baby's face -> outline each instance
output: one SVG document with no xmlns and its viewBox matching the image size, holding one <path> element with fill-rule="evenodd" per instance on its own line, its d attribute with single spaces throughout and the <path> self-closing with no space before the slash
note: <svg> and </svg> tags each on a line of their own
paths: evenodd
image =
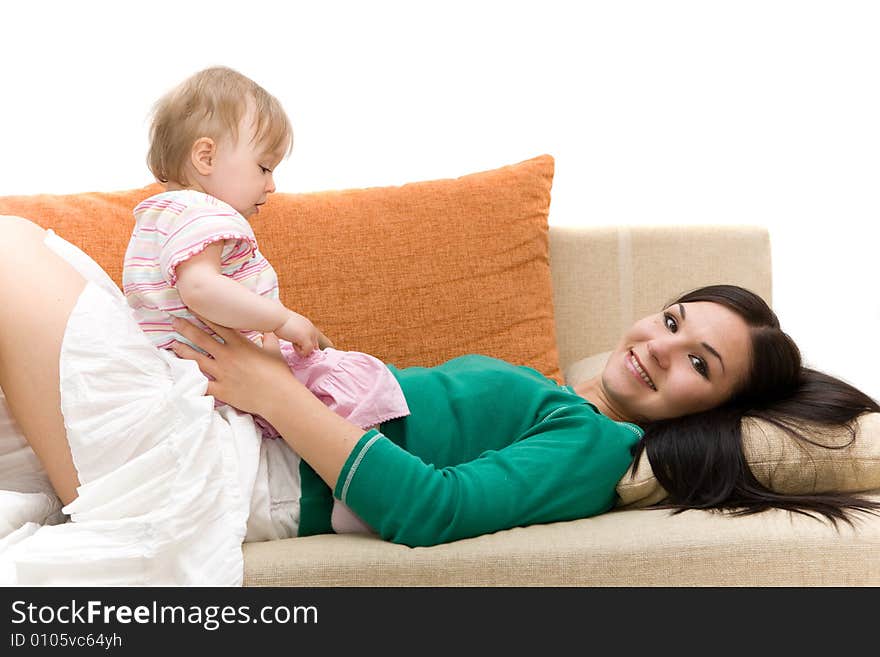
<svg viewBox="0 0 880 657">
<path fill-rule="evenodd" d="M 270 152 L 261 144 L 254 140 L 256 123 L 254 106 L 249 103 L 248 109 L 240 122 L 236 139 L 229 138 L 219 141 L 212 163 L 211 175 L 206 176 L 203 185 L 204 191 L 227 203 L 245 217 L 251 217 L 259 212 L 259 208 L 275 190 L 273 171 L 283 158 L 284 152 Z"/>
</svg>

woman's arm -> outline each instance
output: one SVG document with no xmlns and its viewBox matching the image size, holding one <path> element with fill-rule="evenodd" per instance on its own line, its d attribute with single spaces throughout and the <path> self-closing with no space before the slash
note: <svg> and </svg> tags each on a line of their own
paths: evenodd
<svg viewBox="0 0 880 657">
<path fill-rule="evenodd" d="M 521 525 L 581 518 L 603 512 L 614 505 L 616 483 L 632 461 L 629 448 L 633 439 L 629 432 L 599 415 L 586 405 L 576 405 L 545 420 L 536 434 L 497 450 L 489 450 L 471 460 L 439 469 L 374 431 L 364 432 L 331 411 L 291 375 L 285 363 L 272 350 L 274 339 L 267 334 L 262 350 L 231 331 L 211 326 L 229 344 L 217 345 L 194 326 L 178 319 L 174 329 L 213 355 L 213 359 L 181 345 L 174 349 L 181 356 L 195 360 L 211 380 L 207 392 L 241 409 L 264 416 L 346 504 L 386 540 L 413 546 L 433 545 Z"/>
<path fill-rule="evenodd" d="M 178 355 L 196 361 L 202 371 L 210 377 L 207 393 L 241 410 L 262 416 L 276 428 L 285 440 L 318 474 L 333 489 L 347 458 L 365 431 L 332 411 L 295 378 L 278 350 L 277 338 L 271 333 L 265 335 L 263 348 L 258 347 L 236 331 L 206 322 L 225 342 L 220 343 L 189 322 L 175 317 L 173 323 L 174 329 L 211 356 L 207 356 L 182 344 L 176 344 L 173 348 Z"/>
<path fill-rule="evenodd" d="M 324 344 L 319 340 L 322 336 L 307 318 L 290 310 L 277 300 L 254 293 L 236 281 L 222 274 L 220 268 L 223 245 L 221 241 L 216 242 L 177 266 L 177 288 L 182 300 L 193 313 L 210 321 L 229 328 L 267 332 L 272 331 L 294 344 L 303 356 Z"/>
</svg>

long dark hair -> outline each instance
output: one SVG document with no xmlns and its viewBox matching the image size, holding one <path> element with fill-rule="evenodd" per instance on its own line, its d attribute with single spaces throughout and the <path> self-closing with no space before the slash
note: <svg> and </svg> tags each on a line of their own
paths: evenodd
<svg viewBox="0 0 880 657">
<path fill-rule="evenodd" d="M 749 372 L 728 403 L 714 409 L 682 417 L 646 424 L 644 438 L 632 448 L 635 459 L 634 474 L 642 452 L 646 451 L 653 473 L 669 495 L 659 507 L 674 509 L 676 513 L 689 509 L 723 509 L 735 515 L 753 514 L 770 508 L 780 508 L 814 517 L 825 517 L 834 525 L 839 520 L 852 524 L 851 511 L 879 513 L 880 503 L 847 494 L 823 493 L 798 495 L 777 493 L 762 485 L 749 469 L 743 449 L 742 420 L 748 417 L 764 420 L 780 428 L 796 439 L 831 449 L 846 447 L 856 439 L 854 421 L 863 413 L 880 411 L 877 402 L 848 383 L 804 366 L 797 345 L 781 328 L 777 316 L 761 297 L 741 287 L 729 285 L 710 285 L 685 294 L 670 304 L 706 301 L 720 304 L 740 315 L 750 328 L 752 352 Z M 805 434 L 804 423 L 847 427 L 851 437 L 848 444 L 828 446 L 813 440 Z"/>
</svg>

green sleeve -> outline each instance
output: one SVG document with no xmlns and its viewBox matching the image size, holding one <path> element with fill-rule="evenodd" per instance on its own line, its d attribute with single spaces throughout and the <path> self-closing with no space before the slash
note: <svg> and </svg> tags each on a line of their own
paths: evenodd
<svg viewBox="0 0 880 657">
<path fill-rule="evenodd" d="M 428 546 L 518 526 L 575 519 L 595 515 L 611 508 L 616 500 L 615 486 L 632 461 L 629 449 L 638 436 L 583 406 L 560 409 L 526 436 L 501 449 L 485 451 L 472 461 L 440 468 L 427 464 L 373 429 L 361 437 L 341 472 L 333 495 L 345 502 L 385 540 L 412 546 Z"/>
</svg>

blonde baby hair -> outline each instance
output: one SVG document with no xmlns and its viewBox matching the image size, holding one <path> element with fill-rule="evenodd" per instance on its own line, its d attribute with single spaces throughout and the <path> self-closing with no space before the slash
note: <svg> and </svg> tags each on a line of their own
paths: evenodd
<svg viewBox="0 0 880 657">
<path fill-rule="evenodd" d="M 268 152 L 280 151 L 286 145 L 286 155 L 292 150 L 292 129 L 289 119 L 280 102 L 254 81 L 231 68 L 219 66 L 205 69 L 192 75 L 159 99 L 154 106 L 149 134 L 150 144 L 147 161 L 150 170 L 158 181 L 164 183 L 171 181 L 186 185 L 186 166 L 193 143 L 199 138 L 208 137 L 218 142 L 225 137 L 237 138 L 239 123 L 246 112 L 249 98 L 255 103 L 256 112 L 255 141 L 266 146 Z"/>
</svg>

